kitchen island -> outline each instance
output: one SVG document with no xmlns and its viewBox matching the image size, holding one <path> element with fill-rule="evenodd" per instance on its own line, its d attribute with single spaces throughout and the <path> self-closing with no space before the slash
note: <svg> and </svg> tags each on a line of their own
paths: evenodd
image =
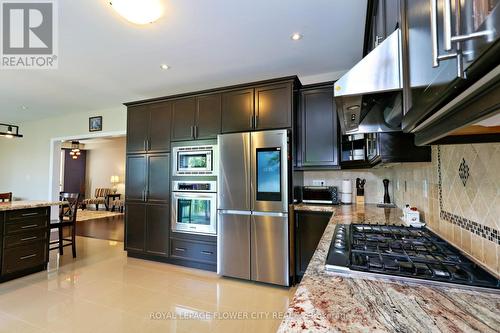
<svg viewBox="0 0 500 333">
<path fill-rule="evenodd" d="M 14 201 L 12 202 L 0 203 L 0 282 L 9 280 L 46 269 L 48 260 L 49 239 L 50 233 L 49 227 L 50 215 L 50 207 L 55 206 L 60 204 L 60 202 L 36 201 Z"/>
<path fill-rule="evenodd" d="M 336 224 L 391 224 L 400 225 L 401 210 L 378 208 L 374 205 L 329 207 L 296 205 L 295 210 L 333 212 L 329 223 L 325 230 L 311 261 L 282 322 L 278 332 L 468 332 L 472 331 L 489 332 L 497 332 L 500 325 L 500 297 L 498 293 L 467 290 L 453 287 L 440 287 L 400 281 L 395 282 L 375 276 L 356 277 L 344 274 L 325 271 L 325 262 L 334 232 Z"/>
</svg>

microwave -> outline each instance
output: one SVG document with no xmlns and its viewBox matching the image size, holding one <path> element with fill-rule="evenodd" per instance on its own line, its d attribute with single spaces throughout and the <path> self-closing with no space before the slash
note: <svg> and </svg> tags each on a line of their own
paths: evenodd
<svg viewBox="0 0 500 333">
<path fill-rule="evenodd" d="M 173 163 L 172 164 L 173 176 L 216 176 L 218 167 L 217 165 L 217 145 L 202 145 L 198 146 L 178 146 L 172 148 Z"/>
</svg>

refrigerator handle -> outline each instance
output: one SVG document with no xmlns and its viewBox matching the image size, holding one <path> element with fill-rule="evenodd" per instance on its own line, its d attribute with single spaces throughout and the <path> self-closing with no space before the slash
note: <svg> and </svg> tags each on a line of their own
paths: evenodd
<svg viewBox="0 0 500 333">
<path fill-rule="evenodd" d="M 278 212 L 263 212 L 255 211 L 251 213 L 253 214 L 252 215 L 259 216 L 263 216 L 280 217 L 287 217 L 288 215 L 288 213 Z"/>
<path fill-rule="evenodd" d="M 251 211 L 247 211 L 233 210 L 218 210 L 219 214 L 228 215 L 251 215 L 252 213 Z"/>
</svg>

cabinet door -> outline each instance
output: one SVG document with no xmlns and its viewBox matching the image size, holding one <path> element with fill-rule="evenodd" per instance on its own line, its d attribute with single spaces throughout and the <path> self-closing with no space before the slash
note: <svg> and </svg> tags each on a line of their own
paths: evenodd
<svg viewBox="0 0 500 333">
<path fill-rule="evenodd" d="M 255 129 L 274 129 L 291 127 L 292 121 L 292 108 L 293 92 L 291 83 L 284 83 L 286 84 L 281 84 L 259 87 L 255 89 Z"/>
<path fill-rule="evenodd" d="M 148 106 L 143 105 L 139 106 L 132 106 L 128 108 L 127 115 L 127 153 L 145 153 L 148 135 L 148 128 L 150 116 Z"/>
<path fill-rule="evenodd" d="M 254 89 L 244 89 L 222 93 L 222 133 L 251 131 L 253 128 L 254 102 Z"/>
<path fill-rule="evenodd" d="M 147 167 L 147 159 L 146 155 L 127 155 L 126 180 L 126 201 L 137 201 L 141 202 L 145 200 L 145 194 L 147 183 L 146 171 Z"/>
<path fill-rule="evenodd" d="M 296 242 L 295 246 L 296 252 L 296 275 L 303 276 L 312 257 L 324 232 L 324 231 L 330 220 L 331 214 L 326 214 L 303 212 L 296 212 L 295 216 L 296 230 Z"/>
<path fill-rule="evenodd" d="M 212 94 L 197 97 L 196 102 L 196 139 L 209 139 L 216 138 L 221 131 L 221 94 Z"/>
<path fill-rule="evenodd" d="M 169 191 L 170 193 L 170 153 L 163 154 L 149 155 L 148 158 L 148 175 L 147 198 L 148 203 L 161 203 L 168 204 L 170 201 Z"/>
<path fill-rule="evenodd" d="M 127 202 L 126 206 L 125 215 L 125 249 L 129 251 L 142 252 L 145 250 L 146 228 L 146 204 L 142 203 L 135 203 Z"/>
<path fill-rule="evenodd" d="M 157 255 L 168 256 L 169 240 L 169 220 L 170 216 L 169 205 L 147 205 L 146 214 L 147 227 L 146 228 L 146 252 Z"/>
<path fill-rule="evenodd" d="M 171 137 L 172 141 L 177 141 L 190 140 L 194 139 L 194 126 L 195 122 L 196 102 L 194 97 L 191 97 L 172 101 L 172 133 Z"/>
<path fill-rule="evenodd" d="M 317 166 L 322 167 L 335 166 L 339 166 L 338 149 L 338 122 L 336 108 L 333 95 L 333 89 L 329 86 L 321 89 L 306 90 L 301 93 L 302 132 L 302 162 L 303 166 L 313 167 Z"/>
<path fill-rule="evenodd" d="M 170 151 L 170 140 L 171 118 L 171 102 L 161 102 L 150 106 L 150 113 L 149 136 L 148 152 L 152 153 L 159 152 L 163 152 Z"/>
</svg>

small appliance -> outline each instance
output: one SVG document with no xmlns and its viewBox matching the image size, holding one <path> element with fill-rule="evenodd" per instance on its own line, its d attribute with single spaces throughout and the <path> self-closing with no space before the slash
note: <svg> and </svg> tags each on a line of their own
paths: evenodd
<svg viewBox="0 0 500 333">
<path fill-rule="evenodd" d="M 216 176 L 218 171 L 218 150 L 216 144 L 206 144 L 185 146 L 181 144 L 172 146 L 172 150 L 173 176 Z"/>
<path fill-rule="evenodd" d="M 331 186 L 304 186 L 300 187 L 297 187 L 295 191 L 298 195 L 298 200 L 304 203 L 313 204 L 325 204 L 336 205 L 340 204 L 339 198 L 338 191 L 337 187 Z"/>
</svg>

